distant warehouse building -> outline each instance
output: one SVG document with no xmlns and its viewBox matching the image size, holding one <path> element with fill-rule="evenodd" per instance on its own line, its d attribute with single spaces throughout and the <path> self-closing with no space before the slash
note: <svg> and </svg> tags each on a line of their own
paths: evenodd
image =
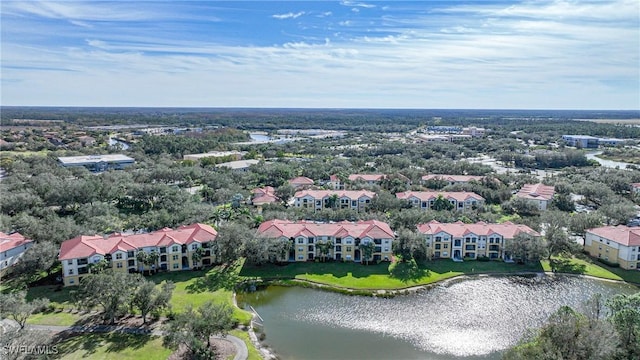
<svg viewBox="0 0 640 360">
<path fill-rule="evenodd" d="M 562 138 L 566 143 L 567 145 L 579 148 L 598 148 L 599 144 L 599 138 L 585 135 L 563 135 Z"/>
<path fill-rule="evenodd" d="M 567 145 L 578 148 L 597 148 L 600 146 L 614 146 L 625 143 L 625 139 L 609 138 L 600 138 L 591 136 L 583 135 L 563 135 L 562 138 Z"/>
<path fill-rule="evenodd" d="M 59 163 L 65 167 L 84 167 L 93 172 L 100 172 L 112 169 L 120 170 L 135 163 L 133 158 L 120 154 L 107 154 L 105 155 L 90 155 L 82 156 L 60 157 L 58 159 Z"/>
</svg>

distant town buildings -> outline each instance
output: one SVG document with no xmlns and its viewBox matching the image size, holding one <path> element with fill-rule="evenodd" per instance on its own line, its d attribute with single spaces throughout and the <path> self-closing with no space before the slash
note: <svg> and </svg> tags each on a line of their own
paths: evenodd
<svg viewBox="0 0 640 360">
<path fill-rule="evenodd" d="M 63 281 L 65 286 L 78 285 L 82 277 L 90 273 L 91 265 L 106 259 L 109 268 L 115 271 L 130 272 L 149 270 L 164 270 L 173 271 L 188 270 L 201 265 L 208 265 L 212 263 L 215 256 L 212 245 L 217 236 L 217 231 L 210 226 L 198 223 L 174 229 L 167 228 L 151 233 L 124 235 L 116 233 L 107 237 L 82 235 L 63 242 L 60 249 L 59 258 L 62 264 Z M 149 265 L 139 261 L 138 256 L 139 251 L 148 254 L 154 253 L 158 256 L 156 261 Z M 197 251 L 200 255 L 200 261 L 195 261 L 193 255 Z"/>
<path fill-rule="evenodd" d="M 363 182 L 369 184 L 369 185 L 378 184 L 387 177 L 383 174 L 352 174 L 348 176 L 348 180 L 354 182 Z"/>
<path fill-rule="evenodd" d="M 591 256 L 599 258 L 611 263 L 619 264 L 621 268 L 629 270 L 636 270 L 640 269 L 640 227 L 629 227 L 622 224 L 617 226 L 608 226 L 590 229 L 586 231 L 584 248 Z"/>
<path fill-rule="evenodd" d="M 340 261 L 352 261 L 359 262 L 364 260 L 360 245 L 363 244 L 374 243 L 373 257 L 365 260 L 379 261 L 389 261 L 392 257 L 392 246 L 395 235 L 388 224 L 375 220 L 352 222 L 320 223 L 322 222 L 280 220 L 276 219 L 262 223 L 258 229 L 258 236 L 265 238 L 274 238 L 293 242 L 289 253 L 288 261 L 310 261 L 324 256 L 329 259 Z M 321 251 L 326 245 L 326 251 Z"/>
<path fill-rule="evenodd" d="M 554 186 L 548 186 L 541 183 L 536 184 L 526 184 L 516 193 L 516 197 L 520 198 L 525 199 L 537 205 L 539 210 L 546 210 L 551 202 L 555 194 L 555 190 Z"/>
<path fill-rule="evenodd" d="M 25 251 L 29 249 L 34 244 L 32 240 L 27 239 L 19 233 L 6 234 L 0 231 L 0 277 L 11 272 L 13 267 L 19 260 Z"/>
<path fill-rule="evenodd" d="M 536 231 L 525 225 L 508 222 L 497 224 L 478 222 L 474 224 L 466 224 L 461 222 L 451 223 L 442 223 L 434 220 L 417 226 L 419 232 L 424 235 L 427 249 L 427 256 L 435 258 L 451 258 L 457 260 L 461 260 L 465 258 L 474 259 L 485 257 L 492 259 L 512 260 L 512 256 L 506 249 L 506 244 L 514 239 L 516 235 L 523 232 L 535 237 L 541 236 Z"/>
<path fill-rule="evenodd" d="M 122 154 L 108 154 L 104 155 L 88 155 L 82 156 L 60 157 L 57 159 L 61 165 L 65 167 L 84 167 L 93 172 L 100 172 L 113 169 L 118 170 L 123 169 L 135 163 L 135 159 Z"/>
</svg>

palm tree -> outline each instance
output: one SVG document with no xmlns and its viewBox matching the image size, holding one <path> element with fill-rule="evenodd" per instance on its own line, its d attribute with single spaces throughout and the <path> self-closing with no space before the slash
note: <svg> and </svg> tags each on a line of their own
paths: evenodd
<svg viewBox="0 0 640 360">
<path fill-rule="evenodd" d="M 150 266 L 154 271 L 154 273 L 157 269 L 157 262 L 159 258 L 159 254 L 155 251 L 151 251 L 153 252 L 148 253 L 145 260 L 144 261 L 145 265 Z M 151 269 L 148 270 L 151 271 Z"/>
<path fill-rule="evenodd" d="M 333 243 L 330 239 L 328 241 L 320 243 L 317 244 L 318 247 L 322 256 L 322 260 L 323 262 L 325 261 L 327 256 L 330 254 L 331 248 L 333 248 Z"/>
<path fill-rule="evenodd" d="M 199 246 L 192 254 L 192 256 L 193 266 L 196 267 L 196 265 L 200 262 L 202 258 L 204 253 L 204 249 L 200 247 Z"/>
</svg>

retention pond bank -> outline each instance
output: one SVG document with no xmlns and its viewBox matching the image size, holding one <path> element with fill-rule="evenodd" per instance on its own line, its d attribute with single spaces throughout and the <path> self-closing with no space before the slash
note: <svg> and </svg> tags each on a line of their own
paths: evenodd
<svg viewBox="0 0 640 360">
<path fill-rule="evenodd" d="M 350 296 L 307 288 L 271 286 L 263 290 L 238 296 L 240 306 L 252 305 L 264 320 L 265 342 L 283 359 L 330 359 L 334 358 L 401 359 L 469 360 L 476 359 L 499 359 L 502 351 L 516 343 L 528 328 L 539 327 L 559 306 L 566 305 L 576 307 L 596 293 L 601 293 L 606 298 L 618 293 L 633 293 L 638 291 L 637 287 L 622 283 L 615 283 L 580 277 L 542 275 L 531 277 L 514 276 L 502 277 L 481 277 L 448 282 L 426 291 L 390 298 Z"/>
</svg>

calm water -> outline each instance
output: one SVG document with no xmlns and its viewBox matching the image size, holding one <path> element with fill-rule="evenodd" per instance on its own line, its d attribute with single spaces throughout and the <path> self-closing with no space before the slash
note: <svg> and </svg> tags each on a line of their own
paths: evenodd
<svg viewBox="0 0 640 360">
<path fill-rule="evenodd" d="M 639 290 L 634 286 L 570 277 L 543 277 L 534 278 L 512 277 L 483 277 L 455 282 L 416 294 L 389 299 L 349 296 L 303 288 L 270 287 L 263 291 L 239 296 L 240 304 L 251 304 L 263 318 L 267 344 L 283 359 L 435 359 L 439 360 L 466 359 L 499 359 L 501 351 L 517 342 L 527 329 L 539 326 L 561 305 L 577 307 L 594 293 L 601 293 L 607 298 L 618 293 L 632 293 Z"/>
<path fill-rule="evenodd" d="M 587 159 L 597 161 L 602 166 L 606 167 L 615 168 L 626 169 L 628 165 L 634 165 L 630 163 L 629 163 L 610 160 L 600 158 L 597 156 L 603 153 L 603 151 L 595 151 L 597 152 L 588 153 L 585 155 Z"/>
</svg>

